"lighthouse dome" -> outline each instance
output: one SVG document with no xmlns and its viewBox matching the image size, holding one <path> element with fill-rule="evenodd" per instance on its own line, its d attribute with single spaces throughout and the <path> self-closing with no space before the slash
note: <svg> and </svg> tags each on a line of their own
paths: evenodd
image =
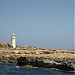
<svg viewBox="0 0 75 75">
<path fill-rule="evenodd" d="M 14 36 L 16 34 L 13 33 L 12 35 Z"/>
</svg>

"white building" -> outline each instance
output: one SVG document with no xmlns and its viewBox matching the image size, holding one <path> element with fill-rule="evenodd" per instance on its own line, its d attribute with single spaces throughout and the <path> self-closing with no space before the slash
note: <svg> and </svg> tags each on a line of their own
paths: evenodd
<svg viewBox="0 0 75 75">
<path fill-rule="evenodd" d="M 14 32 L 11 37 L 11 46 L 14 48 L 16 48 L 16 38 Z"/>
</svg>

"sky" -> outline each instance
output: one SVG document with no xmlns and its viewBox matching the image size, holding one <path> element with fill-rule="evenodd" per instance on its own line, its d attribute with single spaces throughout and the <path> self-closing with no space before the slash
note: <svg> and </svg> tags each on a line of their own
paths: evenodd
<svg viewBox="0 0 75 75">
<path fill-rule="evenodd" d="M 14 33 L 16 37 L 16 42 L 17 46 L 33 46 L 41 48 L 48 48 L 63 49 L 74 50 L 74 41 L 75 43 L 74 36 L 75 36 L 74 33 L 75 32 L 74 29 L 75 28 L 74 25 L 74 11 L 75 7 L 74 5 L 75 1 L 73 0 L 0 0 L 0 42 L 9 42 L 7 43 L 11 44 L 11 37 L 12 33 Z"/>
<path fill-rule="evenodd" d="M 74 51 L 75 49 L 75 0 L 74 1 Z"/>
</svg>

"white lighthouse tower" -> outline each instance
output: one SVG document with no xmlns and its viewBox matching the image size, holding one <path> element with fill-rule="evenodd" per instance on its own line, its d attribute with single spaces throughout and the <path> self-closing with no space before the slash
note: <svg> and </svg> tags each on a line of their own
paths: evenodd
<svg viewBox="0 0 75 75">
<path fill-rule="evenodd" d="M 14 32 L 11 37 L 11 46 L 14 48 L 16 48 L 16 38 Z"/>
</svg>

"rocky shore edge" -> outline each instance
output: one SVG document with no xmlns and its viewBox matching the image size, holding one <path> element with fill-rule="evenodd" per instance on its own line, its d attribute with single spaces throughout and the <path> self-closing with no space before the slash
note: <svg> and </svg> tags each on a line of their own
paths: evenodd
<svg viewBox="0 0 75 75">
<path fill-rule="evenodd" d="M 21 67 L 29 68 L 36 67 L 50 68 L 54 68 L 65 71 L 75 71 L 75 51 L 71 51 L 65 50 L 67 51 L 61 50 L 42 50 L 44 49 L 40 50 L 32 50 L 34 49 L 29 50 L 28 48 L 25 50 L 15 50 L 17 49 L 10 50 L 6 49 L 8 50 L 0 50 L 0 63 L 5 63 L 10 64 L 8 63 L 12 64 L 12 63 L 17 65 Z"/>
<path fill-rule="evenodd" d="M 18 65 L 21 67 L 29 68 L 33 67 L 37 67 L 50 68 L 54 68 L 65 71 L 74 71 L 74 69 L 73 65 L 74 65 L 73 61 L 67 59 L 61 60 L 63 61 L 58 61 L 47 58 L 34 58 L 26 57 L 28 58 L 24 57 L 21 57 L 16 60 L 18 61 L 17 64 Z"/>
</svg>

